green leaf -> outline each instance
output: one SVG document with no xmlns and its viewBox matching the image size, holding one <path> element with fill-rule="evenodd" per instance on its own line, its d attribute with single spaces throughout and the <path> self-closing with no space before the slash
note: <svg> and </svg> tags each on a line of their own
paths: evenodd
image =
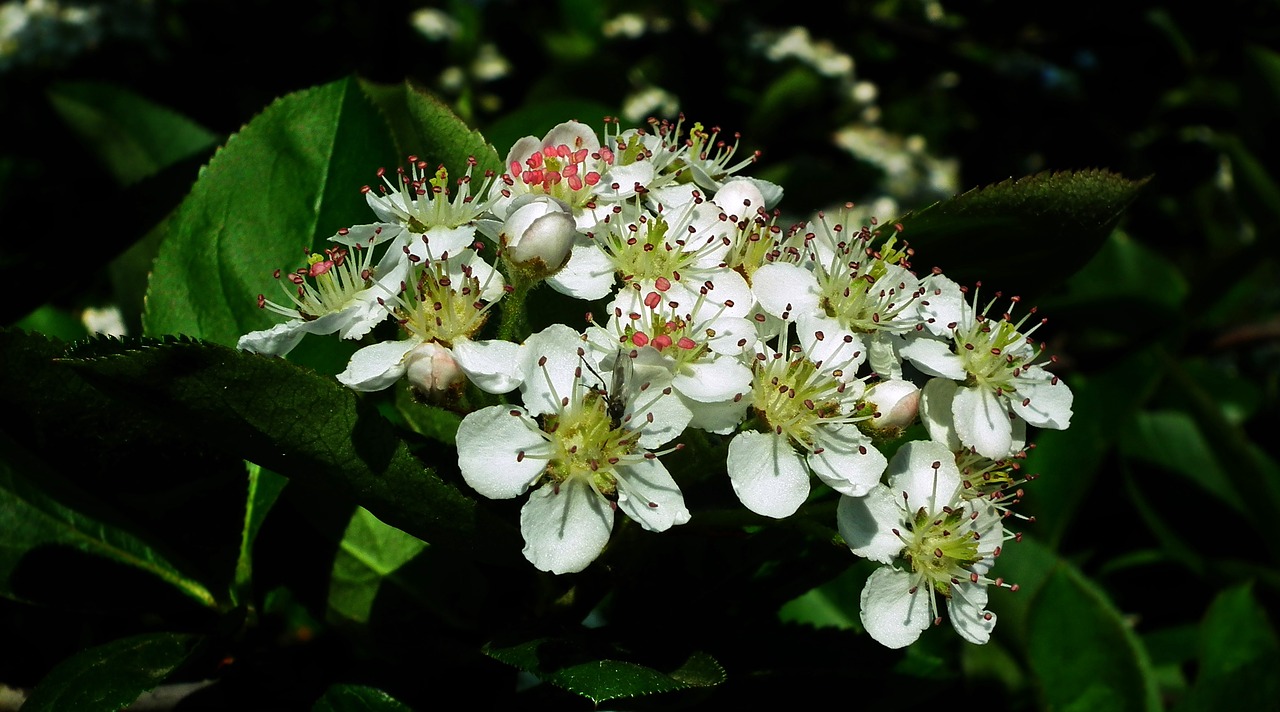
<svg viewBox="0 0 1280 712">
<path fill-rule="evenodd" d="M 635 663 L 606 658 L 600 659 L 578 642 L 564 639 L 541 638 L 510 646 L 485 645 L 484 652 L 491 657 L 530 673 L 552 684 L 589 699 L 596 704 L 609 700 L 636 697 L 665 692 L 719 685 L 725 680 L 724 670 L 714 658 L 702 652 L 695 652 L 679 668 L 667 673 Z"/>
<path fill-rule="evenodd" d="M 312 712 L 412 712 L 412 708 L 400 702 L 381 690 L 366 686 L 344 684 L 331 686 L 312 708 Z"/>
<path fill-rule="evenodd" d="M 1055 312 L 1061 306 L 1097 309 L 1100 304 L 1111 306 L 1118 301 L 1136 302 L 1148 309 L 1155 306 L 1170 310 L 1179 308 L 1189 292 L 1187 281 L 1167 256 L 1142 244 L 1121 231 L 1115 231 L 1106 239 L 1093 259 L 1068 280 L 1066 296 L 1041 305 Z"/>
<path fill-rule="evenodd" d="M 916 268 L 940 267 L 948 276 L 963 284 L 980 280 L 1008 294 L 1037 295 L 1074 273 L 1093 256 L 1148 179 L 1133 181 L 1106 170 L 1094 169 L 1070 172 L 1042 173 L 975 189 L 908 214 L 881 227 L 882 234 L 892 230 L 895 222 L 903 227 L 902 237 L 916 249 Z"/>
<path fill-rule="evenodd" d="M 251 463 L 246 463 L 248 478 L 248 491 L 246 500 L 244 524 L 233 590 L 233 602 L 237 603 L 251 592 L 252 574 L 253 544 L 265 518 L 288 482 L 287 478 Z"/>
<path fill-rule="evenodd" d="M 830 627 L 845 630 L 862 630 L 860 619 L 860 608 L 861 590 L 866 580 L 867 572 L 858 566 L 851 566 L 830 582 L 814 588 L 802 595 L 784 604 L 779 611 L 779 621 L 806 624 L 819 628 Z"/>
<path fill-rule="evenodd" d="M 1028 660 L 1040 683 L 1046 707 L 1064 710 L 1160 710 L 1149 661 L 1140 641 L 1098 587 L 1068 565 L 1062 564 L 1049 578 L 1037 594 L 1029 612 Z"/>
<path fill-rule="evenodd" d="M 419 402 L 413 394 L 412 386 L 397 387 L 395 398 L 395 411 L 404 421 L 407 427 L 419 434 L 450 446 L 455 444 L 456 434 L 462 419 L 459 414 L 431 404 Z"/>
<path fill-rule="evenodd" d="M 256 306 L 255 295 L 279 289 L 271 276 L 274 269 L 290 270 L 303 264 L 303 249 L 319 248 L 341 228 L 374 221 L 359 190 L 393 154 L 385 123 L 353 79 L 347 79 L 285 96 L 266 108 L 217 152 L 177 211 L 155 261 L 143 321 L 146 334 L 185 334 L 224 344 L 234 344 L 243 333 L 272 326 L 276 320 Z"/>
<path fill-rule="evenodd" d="M 122 88 L 105 84 L 68 82 L 54 84 L 47 93 L 54 108 L 90 150 L 100 158 L 120 184 L 129 185 L 158 172 L 169 165 L 211 149 L 218 139 L 214 134 L 181 115 Z"/>
<path fill-rule="evenodd" d="M 1251 585 L 1245 584 L 1221 592 L 1213 602 L 1201 625 L 1199 669 L 1189 697 L 1177 710 L 1264 709 L 1271 708 L 1280 697 L 1280 678 L 1275 674 L 1280 668 L 1280 643 L 1265 610 L 1254 597 Z"/>
<path fill-rule="evenodd" d="M 367 623 L 378 591 L 384 581 L 425 549 L 428 544 L 400 530 L 385 524 L 365 509 L 358 507 L 353 514 L 339 547 L 331 573 L 328 603 L 330 612 L 360 623 Z"/>
<path fill-rule="evenodd" d="M 1152 463 L 1183 476 L 1197 485 L 1206 493 L 1229 505 L 1238 512 L 1243 513 L 1245 509 L 1239 494 L 1235 491 L 1202 432 L 1190 415 L 1181 411 L 1147 411 L 1135 413 L 1130 426 L 1117 441 L 1122 453 L 1130 457 Z"/>
<path fill-rule="evenodd" d="M 80 712 L 115 712 L 124 708 L 158 685 L 188 657 L 201 639 L 197 636 L 171 633 L 158 633 L 125 638 L 85 650 L 60 663 L 42 680 L 22 706 L 24 712 L 51 712 L 65 710 Z"/>
<path fill-rule="evenodd" d="M 26 600 L 21 590 L 15 590 L 15 573 L 21 569 L 39 569 L 31 557 L 47 553 L 51 547 L 64 547 L 107 559 L 152 574 L 203 605 L 214 608 L 218 605 L 212 594 L 201 584 L 182 572 L 151 546 L 128 532 L 106 524 L 64 505 L 40 489 L 35 483 L 45 479 L 40 472 L 21 472 L 8 461 L 16 447 L 5 438 L 0 438 L 6 456 L 0 460 L 0 595 L 17 600 Z"/>
<path fill-rule="evenodd" d="M 505 558 L 521 549 L 514 529 L 490 516 L 411 453 L 409 446 L 370 404 L 335 381 L 281 359 L 264 357 L 190 339 L 169 337 L 162 340 L 94 341 L 69 351 L 68 362 L 101 388 L 200 424 L 205 436 L 222 444 L 229 452 L 293 479 L 311 483 L 365 507 L 383 521 L 434 544 L 457 546 L 474 554 Z M 443 449 L 435 453 L 443 459 L 457 457 L 453 450 Z"/>
<path fill-rule="evenodd" d="M 398 85 L 383 85 L 365 81 L 361 83 L 361 88 L 382 113 L 390 126 L 399 158 L 414 155 L 431 166 L 444 165 L 454 179 L 464 175 L 470 158 L 474 157 L 477 163 L 473 171 L 476 182 L 471 188 L 475 190 L 486 170 L 502 172 L 501 157 L 490 143 L 477 131 L 472 129 L 438 98 L 408 81 Z"/>
</svg>

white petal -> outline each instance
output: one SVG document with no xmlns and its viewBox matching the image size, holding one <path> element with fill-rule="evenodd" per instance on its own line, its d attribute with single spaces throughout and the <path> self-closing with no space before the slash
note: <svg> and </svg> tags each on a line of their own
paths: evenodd
<svg viewBox="0 0 1280 712">
<path fill-rule="evenodd" d="M 945 378 L 933 378 L 928 381 L 922 390 L 921 397 L 920 418 L 932 440 L 943 444 L 953 452 L 960 450 L 962 446 L 954 427 L 953 404 L 958 385 L 955 381 Z"/>
<path fill-rule="evenodd" d="M 1017 394 L 1011 398 L 1013 410 L 1028 423 L 1034 426 L 1050 429 L 1065 429 L 1069 426 L 1072 415 L 1073 395 L 1064 382 L 1037 366 L 1031 366 L 1026 369 L 1024 375 L 1017 380 Z"/>
<path fill-rule="evenodd" d="M 653 180 L 653 167 L 652 162 L 646 160 L 620 166 L 615 165 L 602 177 L 600 183 L 596 187 L 596 195 L 603 201 L 616 201 L 631 197 L 637 194 L 636 186 L 645 187 Z M 612 187 L 616 184 L 617 188 Z"/>
<path fill-rule="evenodd" d="M 613 521 L 613 511 L 607 500 L 600 496 L 582 478 L 572 478 L 562 483 L 558 488 L 549 483 L 535 490 L 521 510 L 521 530 L 525 540 L 524 556 L 539 569 L 557 574 L 578 572 L 586 568 L 600 553 L 609 540 Z"/>
<path fill-rule="evenodd" d="M 954 427 L 962 443 L 974 448 L 978 454 L 993 459 L 1001 459 L 1011 454 L 1012 434 L 1010 418 L 1006 409 L 1006 401 L 998 396 L 988 387 L 959 387 L 953 402 Z"/>
<path fill-rule="evenodd" d="M 901 357 L 898 350 L 907 342 L 902 336 L 881 332 L 877 332 L 865 341 L 868 354 L 868 362 L 872 370 L 883 378 L 902 378 Z"/>
<path fill-rule="evenodd" d="M 759 338 L 757 330 L 753 322 L 745 318 L 735 317 L 720 317 L 706 323 L 705 328 L 709 331 L 714 332 L 714 336 L 708 338 L 707 344 L 710 350 L 718 354 L 737 357 L 746 354 L 753 354 L 755 345 Z M 748 293 L 748 304 L 751 298 Z"/>
<path fill-rule="evenodd" d="M 498 340 L 473 341 L 466 339 L 456 339 L 452 351 L 457 364 L 478 387 L 487 392 L 497 394 L 506 393 L 520 386 L 523 379 L 523 373 L 520 367 L 520 347 L 514 343 Z"/>
<path fill-rule="evenodd" d="M 277 324 L 269 329 L 251 332 L 240 337 L 236 345 L 239 350 L 270 356 L 283 356 L 290 352 L 300 341 L 307 332 L 302 329 L 308 322 L 300 319 L 295 319 L 287 322 Z"/>
<path fill-rule="evenodd" d="M 523 375 L 520 388 L 524 405 L 533 415 L 555 412 L 560 408 L 561 399 L 572 396 L 576 369 L 581 368 L 582 362 L 576 351 L 586 346 L 578 332 L 563 324 L 554 324 L 528 337 L 520 350 L 520 368 Z M 589 376 L 589 372 L 584 369 L 584 378 Z M 539 361 L 544 358 L 545 362 L 539 366 Z"/>
<path fill-rule="evenodd" d="M 400 193 L 392 193 L 385 195 L 380 195 L 374 190 L 370 190 L 365 195 L 367 204 L 379 220 L 385 223 L 397 223 L 403 220 L 403 216 L 407 211 L 404 201 Z"/>
<path fill-rule="evenodd" d="M 964 368 L 962 359 L 951 350 L 951 342 L 920 335 L 907 337 L 906 343 L 899 348 L 899 355 L 913 364 L 922 371 L 931 376 L 949 378 L 955 380 L 964 380 L 968 374 Z"/>
<path fill-rule="evenodd" d="M 746 410 L 749 404 L 748 399 L 744 398 L 737 402 L 729 401 L 718 403 L 703 403 L 685 399 L 685 403 L 692 413 L 692 417 L 688 426 L 723 435 L 731 434 L 744 419 Z"/>
<path fill-rule="evenodd" d="M 755 303 L 755 299 L 745 278 L 738 271 L 718 269 L 711 270 L 701 270 L 696 273 L 696 279 L 711 283 L 707 296 L 708 301 L 718 305 L 725 305 L 722 317 L 734 317 L 746 319 Z"/>
<path fill-rule="evenodd" d="M 688 364 L 672 378 L 672 386 L 684 396 L 696 401 L 712 403 L 732 400 L 736 395 L 751 392 L 752 371 L 739 361 L 728 357 L 720 357 Z"/>
<path fill-rule="evenodd" d="M 955 463 L 954 454 L 943 445 L 932 441 L 914 440 L 901 446 L 890 461 L 887 470 L 889 488 L 900 496 L 904 494 L 905 508 L 913 513 L 922 507 L 932 513 L 940 512 L 943 506 L 951 506 L 961 485 L 960 473 Z"/>
<path fill-rule="evenodd" d="M 728 213 L 739 218 L 735 222 L 745 219 L 749 219 L 765 206 L 765 199 L 760 189 L 755 182 L 740 177 L 726 181 L 715 193 L 711 201 Z"/>
<path fill-rule="evenodd" d="M 794 320 L 797 315 L 815 312 L 818 308 L 820 293 L 818 283 L 812 272 L 796 265 L 785 263 L 768 263 L 757 269 L 752 278 L 752 292 L 759 305 L 768 313 L 786 320 Z"/>
<path fill-rule="evenodd" d="M 570 120 L 553 127 L 544 137 L 541 143 L 542 147 L 557 147 L 563 144 L 575 151 L 584 147 L 593 153 L 600 148 L 599 140 L 594 130 L 590 126 L 574 120 Z"/>
<path fill-rule="evenodd" d="M 834 375 L 837 371 L 841 372 L 840 380 L 848 382 L 854 380 L 859 368 L 867 356 L 862 335 L 847 330 L 836 320 L 818 312 L 800 315 L 796 320 L 798 336 L 807 359 L 821 364 L 821 370 L 825 373 Z"/>
<path fill-rule="evenodd" d="M 447 261 L 447 273 L 454 284 L 463 284 L 467 271 L 479 283 L 481 292 L 480 298 L 488 302 L 495 302 L 505 295 L 505 281 L 501 273 L 492 266 L 475 250 L 466 249 Z"/>
<path fill-rule="evenodd" d="M 609 294 L 615 284 L 613 263 L 594 241 L 584 236 L 578 236 L 570 253 L 569 260 L 561 270 L 547 279 L 547 283 L 560 293 L 580 299 L 591 300 L 603 298 Z"/>
<path fill-rule="evenodd" d="M 887 459 L 854 424 L 843 424 L 820 428 L 814 435 L 814 445 L 822 451 L 808 455 L 807 462 L 812 472 L 826 484 L 842 494 L 850 496 L 863 496 L 880 482 L 880 478 L 887 466 Z"/>
<path fill-rule="evenodd" d="M 431 259 L 438 260 L 447 257 L 456 257 L 473 244 L 475 240 L 476 226 L 469 224 L 455 227 L 443 226 L 430 227 L 422 236 L 409 242 L 410 253 L 422 259 Z"/>
<path fill-rule="evenodd" d="M 934 595 L 928 586 L 920 586 L 911 594 L 912 579 L 909 573 L 881 567 L 870 575 L 862 592 L 860 618 L 868 634 L 874 639 L 889 648 L 902 648 L 916 641 L 924 630 L 928 628 L 934 617 L 930 609 L 930 597 Z"/>
<path fill-rule="evenodd" d="M 682 494 L 674 480 L 664 466 L 656 459 L 647 459 L 620 467 L 618 474 L 619 491 L 618 508 L 649 531 L 661 532 L 675 525 L 687 523 L 691 516 L 685 505 Z"/>
<path fill-rule="evenodd" d="M 531 425 L 531 421 L 518 406 L 495 405 L 470 413 L 463 418 L 456 435 L 460 471 L 465 481 L 480 494 L 491 499 L 509 499 L 522 494 L 544 472 L 552 446 Z"/>
<path fill-rule="evenodd" d="M 742 178 L 755 184 L 756 188 L 760 191 L 764 199 L 764 209 L 771 210 L 778 205 L 783 196 L 784 190 L 780 185 L 765 180 L 747 176 Z"/>
<path fill-rule="evenodd" d="M 784 436 L 748 431 L 735 436 L 729 446 L 726 467 L 734 490 L 743 504 L 752 511 L 762 515 L 780 519 L 792 515 L 806 499 L 810 490 L 809 472 L 802 459 Z"/>
<path fill-rule="evenodd" d="M 660 447 L 681 435 L 692 417 L 692 413 L 680 397 L 673 392 L 665 393 L 651 388 L 639 393 L 634 393 L 628 397 L 625 415 L 627 427 L 638 432 L 640 436 L 637 442 L 643 448 L 650 449 Z"/>
<path fill-rule="evenodd" d="M 987 585 L 968 583 L 952 584 L 951 593 L 947 603 L 948 611 L 952 625 L 962 638 L 974 644 L 984 644 L 988 642 L 992 631 L 996 623 L 996 615 L 985 610 L 988 599 Z"/>
<path fill-rule="evenodd" d="M 329 238 L 329 240 L 350 247 L 354 247 L 358 245 L 362 248 L 369 248 L 391 240 L 403 233 L 404 229 L 396 223 L 396 217 L 392 219 L 377 223 L 352 226 Z"/>
<path fill-rule="evenodd" d="M 337 380 L 353 390 L 367 392 L 382 390 L 390 386 L 403 376 L 405 371 L 404 356 L 421 343 L 421 339 L 411 338 L 394 341 L 383 341 L 361 348 L 352 355 L 345 370 L 336 376 Z"/>
<path fill-rule="evenodd" d="M 931 274 L 921 281 L 925 291 L 921 301 L 920 311 L 929 332 L 935 336 L 950 338 L 954 330 L 951 325 L 961 321 L 965 305 L 964 296 L 959 287 L 954 281 L 942 274 Z"/>
<path fill-rule="evenodd" d="M 511 171 L 513 162 L 519 164 L 520 168 L 514 178 L 519 178 L 519 171 L 525 170 L 525 162 L 532 154 L 541 150 L 543 143 L 540 139 L 532 136 L 527 136 L 518 140 L 509 151 L 503 166 L 503 172 Z M 504 182 L 499 180 L 494 183 L 495 192 Z M 517 185 L 522 185 L 521 181 L 517 180 Z M 505 212 L 500 216 L 505 218 Z"/>
<path fill-rule="evenodd" d="M 906 525 L 899 494 L 882 485 L 878 485 L 863 497 L 841 497 L 837 510 L 837 523 L 841 536 L 854 554 L 881 563 L 889 564 L 904 550 L 903 542 L 892 529 L 903 530 Z"/>
</svg>

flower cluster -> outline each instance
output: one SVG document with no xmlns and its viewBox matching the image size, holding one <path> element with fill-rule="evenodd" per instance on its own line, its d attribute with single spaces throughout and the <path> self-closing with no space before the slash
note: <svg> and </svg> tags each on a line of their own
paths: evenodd
<svg viewBox="0 0 1280 712">
<path fill-rule="evenodd" d="M 678 481 L 662 462 L 693 428 L 727 444 L 723 470 L 743 507 L 768 519 L 793 516 L 815 497 L 839 497 L 836 526 L 852 553 L 884 565 L 869 577 L 862 595 L 862 620 L 869 635 L 889 647 L 904 647 L 941 619 L 941 601 L 959 635 L 977 644 L 987 641 L 996 619 L 986 608 L 991 568 L 1009 534 L 1003 525 L 1019 498 L 1027 425 L 1063 430 L 1071 419 L 1072 391 L 1043 366 L 1043 347 L 1032 341 L 1034 308 L 1019 316 L 999 310 L 999 294 L 985 302 L 935 269 L 922 275 L 912 268 L 913 251 L 895 233 L 856 223 L 851 206 L 783 229 L 778 223 L 781 187 L 742 174 L 756 160 L 714 129 L 664 122 L 626 131 L 608 122 L 603 136 L 573 121 L 515 142 L 499 173 L 473 178 L 474 165 L 457 181 L 417 160 L 364 193 L 377 221 L 340 230 L 329 249 L 283 280 L 285 300 L 257 302 L 289 320 L 240 339 L 242 350 L 283 356 L 306 334 L 335 334 L 364 342 L 337 379 L 356 391 L 377 391 L 404 379 L 420 394 L 466 410 L 456 435 L 460 476 L 479 494 L 500 500 L 530 494 L 519 516 L 528 561 L 557 575 L 584 570 L 607 548 L 618 510 L 645 530 L 659 532 L 692 520 Z M 602 318 L 529 332 L 525 296 L 541 282 L 570 297 L 604 303 Z M 460 396 L 469 386 L 493 396 L 483 408 Z M 398 339 L 376 340 L 386 320 L 398 323 Z"/>
</svg>

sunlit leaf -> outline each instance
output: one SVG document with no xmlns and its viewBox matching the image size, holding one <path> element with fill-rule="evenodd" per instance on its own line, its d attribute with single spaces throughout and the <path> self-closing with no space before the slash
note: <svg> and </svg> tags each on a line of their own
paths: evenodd
<svg viewBox="0 0 1280 712">
<path fill-rule="evenodd" d="M 363 508 L 357 508 L 351 518 L 336 555 L 330 580 L 328 603 L 330 610 L 335 614 L 360 623 L 368 622 L 375 598 L 384 580 L 426 548 L 427 543 L 386 524 Z"/>
<path fill-rule="evenodd" d="M 701 652 L 694 653 L 679 668 L 667 673 L 635 663 L 607 658 L 598 659 L 576 642 L 562 639 L 541 638 L 512 646 L 487 645 L 484 652 L 491 657 L 530 673 L 557 686 L 587 698 L 598 704 L 608 700 L 636 697 L 697 687 L 716 686 L 725 680 L 723 668 L 710 656 Z"/>
<path fill-rule="evenodd" d="M 386 125 L 354 80 L 346 79 L 283 97 L 265 109 L 217 152 L 176 214 L 156 258 L 144 313 L 144 328 L 148 334 L 185 334 L 224 344 L 234 344 L 241 334 L 271 326 L 276 320 L 256 306 L 255 295 L 280 289 L 272 278 L 273 269 L 291 270 L 303 264 L 303 249 L 320 247 L 341 228 L 375 221 L 359 190 L 394 155 Z"/>
<path fill-rule="evenodd" d="M 1029 612 L 1028 660 L 1040 684 L 1046 707 L 1067 710 L 1160 710 L 1149 661 L 1144 648 L 1122 617 L 1098 587 L 1068 565 L 1063 564 L 1049 578 L 1037 594 Z"/>
<path fill-rule="evenodd" d="M 475 157 L 477 164 L 473 171 L 472 191 L 477 189 L 486 170 L 501 172 L 501 157 L 484 136 L 467 125 L 446 105 L 436 97 L 409 82 L 397 85 L 383 85 L 363 81 L 361 87 L 383 114 L 391 128 L 400 161 L 413 154 L 429 166 L 444 165 L 453 179 L 460 178 L 465 173 L 469 158 Z M 390 172 L 394 166 L 386 166 Z"/>
<path fill-rule="evenodd" d="M 234 454 L 293 479 L 309 481 L 370 509 L 378 518 L 434 544 L 456 545 L 474 553 L 519 552 L 511 526 L 488 520 L 472 501 L 411 453 L 408 445 L 371 406 L 335 381 L 280 359 L 257 356 L 208 343 L 171 339 L 91 342 L 69 352 L 69 363 L 98 385 L 148 406 L 179 414 L 201 424 L 202 432 Z M 442 450 L 441 457 L 457 457 Z"/>
<path fill-rule="evenodd" d="M 883 225 L 882 232 L 901 224 L 903 237 L 916 249 L 915 267 L 926 271 L 935 266 L 963 285 L 978 280 L 1007 293 L 1030 297 L 1063 280 L 1091 259 L 1147 180 L 1134 181 L 1103 169 L 1042 173 L 975 189 L 908 214 Z"/>
<path fill-rule="evenodd" d="M 141 635 L 118 640 L 85 650 L 62 662 L 46 675 L 21 708 L 26 712 L 52 712 L 66 710 L 81 712 L 117 712 L 134 702 L 141 695 L 153 689 L 187 658 L 201 639 L 197 636 L 167 633 Z"/>
</svg>

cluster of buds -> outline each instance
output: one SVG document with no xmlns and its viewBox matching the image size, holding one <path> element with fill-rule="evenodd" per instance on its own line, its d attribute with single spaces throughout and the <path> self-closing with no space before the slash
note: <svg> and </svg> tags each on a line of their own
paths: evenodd
<svg viewBox="0 0 1280 712">
<path fill-rule="evenodd" d="M 713 434 L 728 443 L 724 470 L 743 507 L 764 518 L 790 518 L 815 497 L 839 496 L 836 526 L 852 553 L 881 563 L 862 593 L 862 620 L 871 637 L 890 647 L 907 646 L 941 617 L 942 600 L 959 635 L 978 644 L 988 640 L 996 618 L 986 609 L 988 585 L 1008 586 L 989 574 L 1007 538 L 1004 522 L 1020 496 L 1027 426 L 1062 429 L 1070 425 L 1072 393 L 1044 364 L 1043 348 L 1030 339 L 1039 324 L 985 302 L 935 269 L 921 275 L 911 265 L 914 254 L 894 230 L 873 230 L 848 206 L 783 229 L 778 224 L 781 187 L 743 174 L 758 158 L 700 124 L 657 122 L 627 131 L 608 121 L 603 136 L 573 120 L 515 143 L 498 173 L 473 183 L 471 167 L 455 185 L 417 160 L 365 196 L 378 221 L 339 230 L 332 250 L 289 277 L 287 307 L 259 297 L 259 305 L 291 319 L 240 339 L 241 349 L 272 355 L 286 354 L 304 334 L 332 334 L 365 341 L 338 380 L 357 391 L 377 391 L 404 379 L 427 396 L 448 401 L 469 383 L 505 402 L 467 412 L 457 432 L 458 463 L 465 482 L 486 498 L 529 497 L 520 514 L 526 557 L 536 568 L 560 574 L 583 571 L 607 548 L 618 509 L 648 531 L 660 532 L 691 520 L 679 483 L 662 462 L 690 428 Z M 508 310 L 527 310 L 521 287 L 542 283 L 570 297 L 605 303 L 604 318 L 516 334 Z M 376 342 L 374 327 L 388 318 L 399 324 L 399 338 Z M 489 315 L 504 314 L 495 335 Z"/>
</svg>

